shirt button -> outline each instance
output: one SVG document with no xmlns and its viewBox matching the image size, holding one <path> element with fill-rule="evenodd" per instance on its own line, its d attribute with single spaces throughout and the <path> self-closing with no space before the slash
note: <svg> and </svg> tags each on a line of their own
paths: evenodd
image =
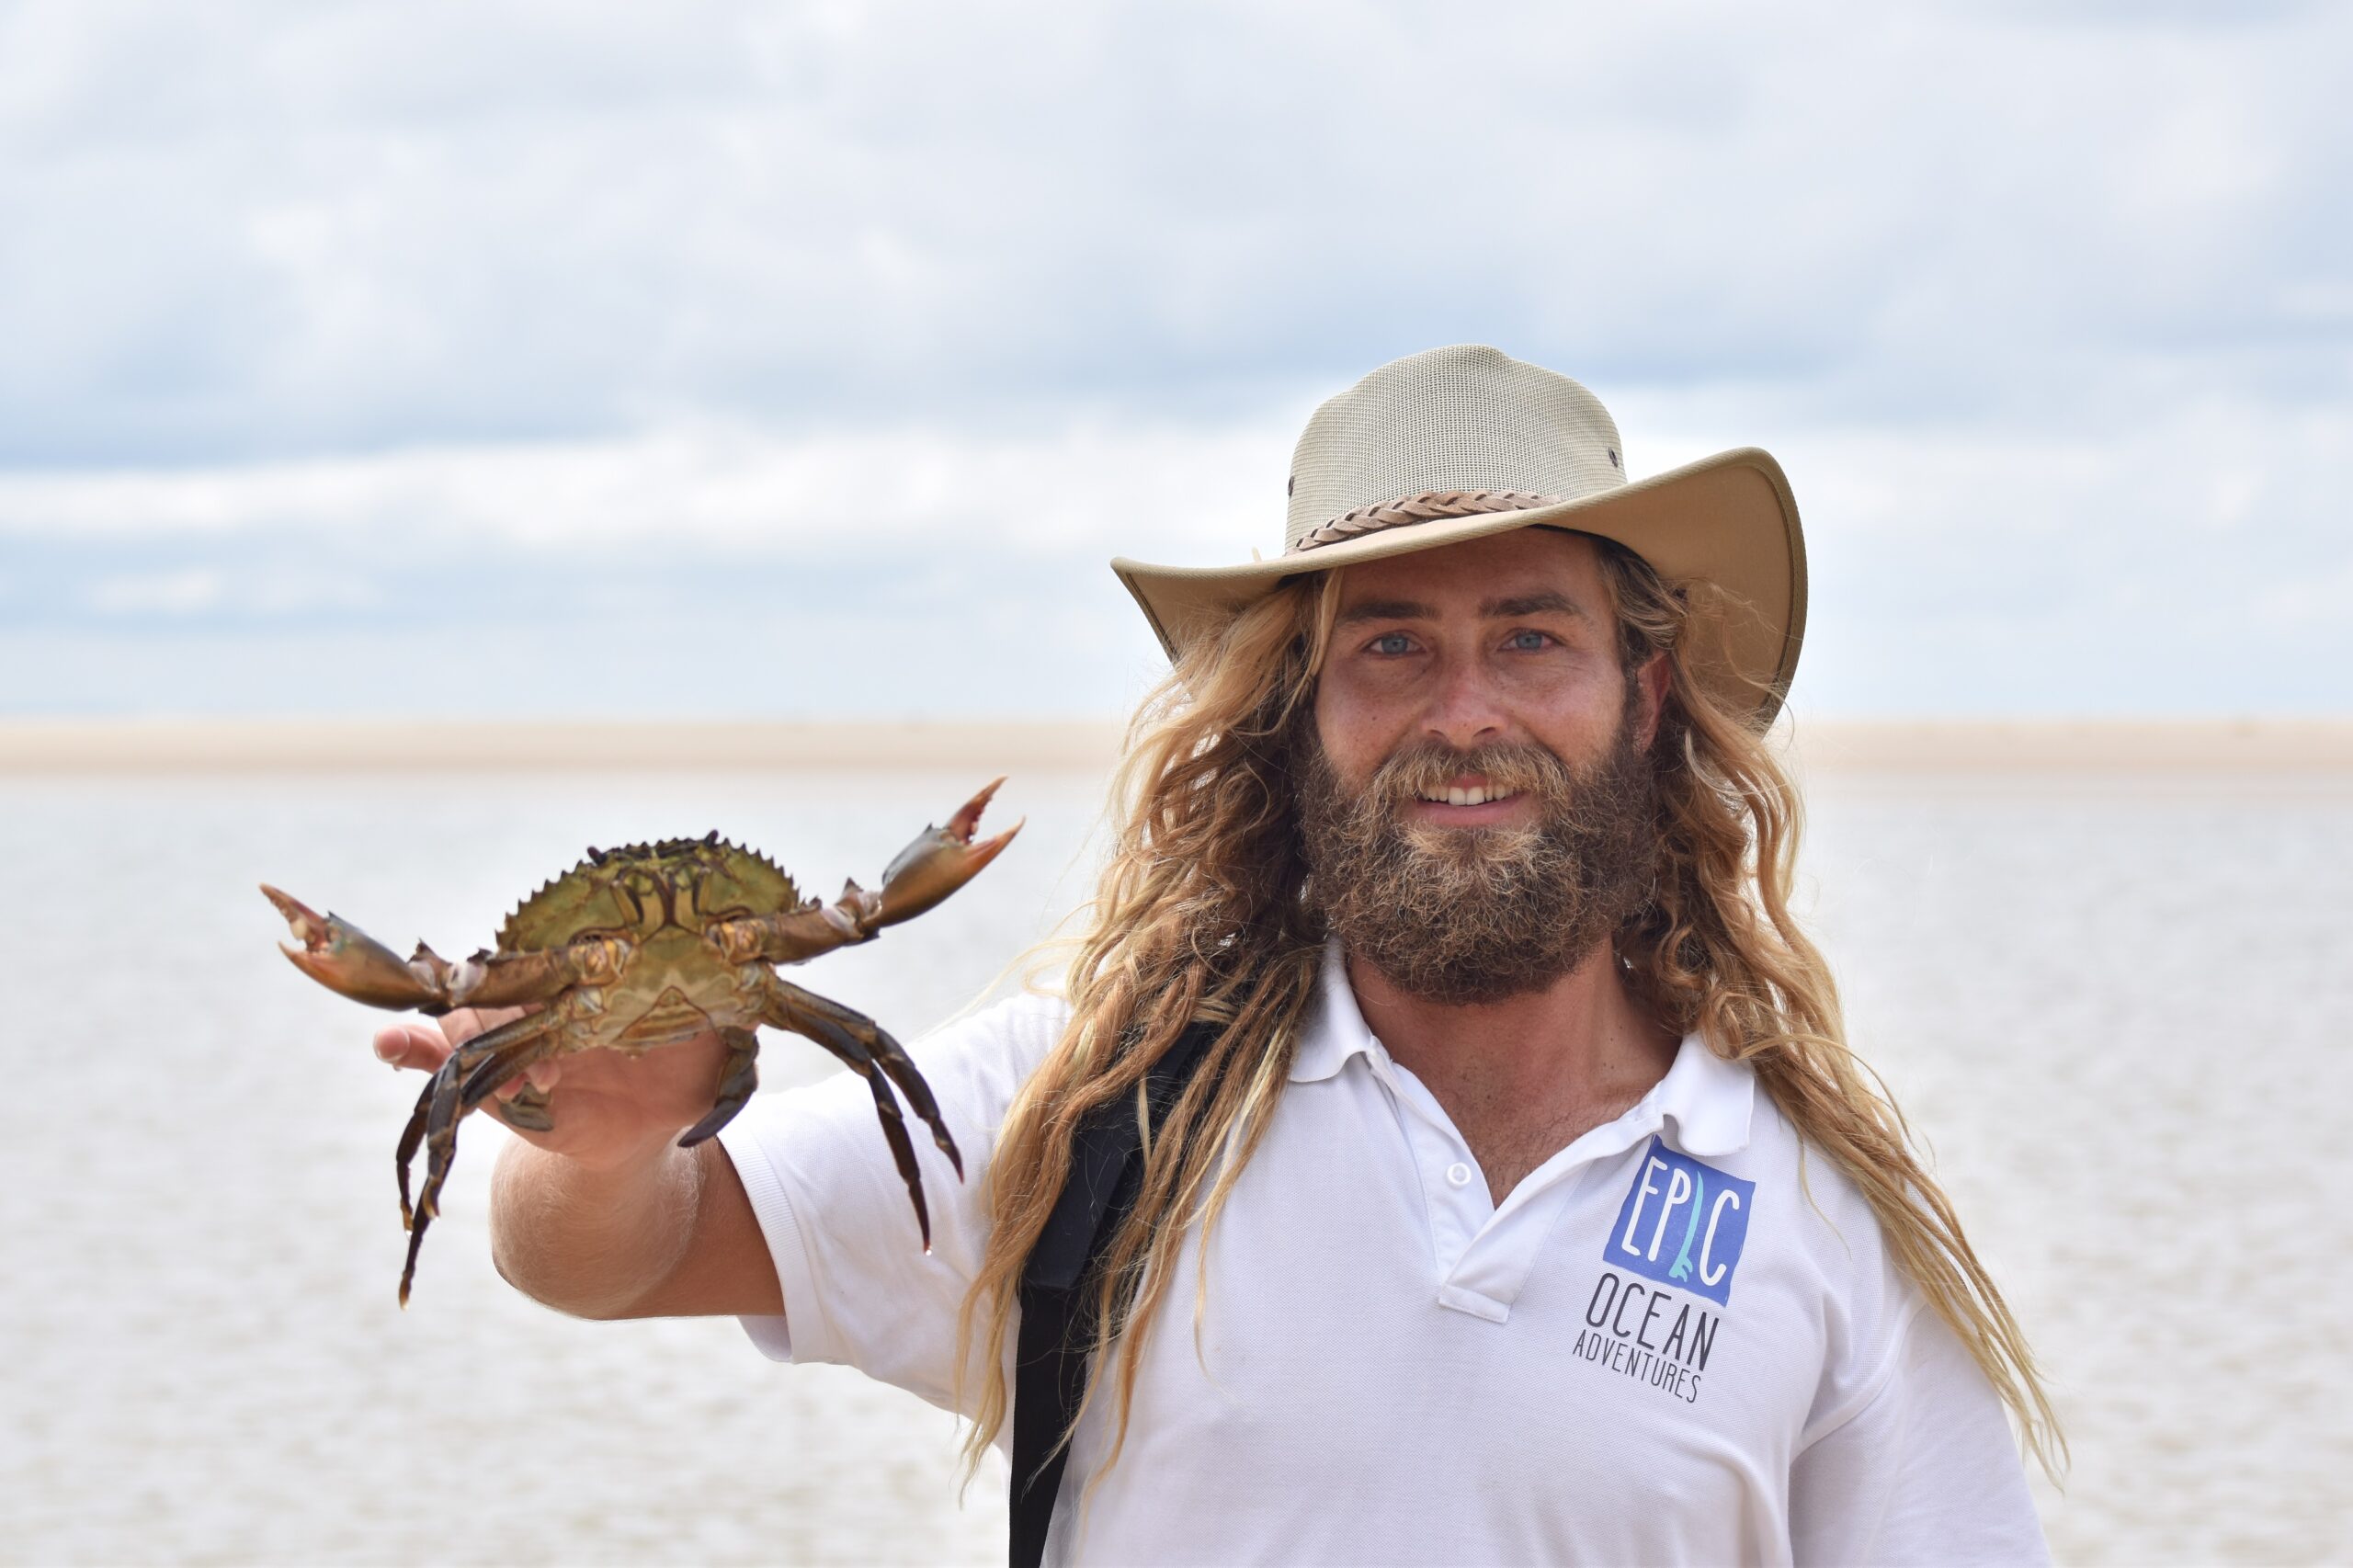
<svg viewBox="0 0 2353 1568">
<path fill-rule="evenodd" d="M 1447 1179 L 1453 1187 L 1460 1187 L 1467 1186 L 1472 1178 L 1473 1173 L 1469 1165 L 1460 1161 L 1449 1166 L 1446 1173 Z"/>
</svg>

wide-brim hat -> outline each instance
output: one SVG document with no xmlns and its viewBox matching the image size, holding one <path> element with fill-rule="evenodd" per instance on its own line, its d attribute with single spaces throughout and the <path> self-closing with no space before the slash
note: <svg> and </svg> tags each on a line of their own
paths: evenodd
<svg viewBox="0 0 2353 1568">
<path fill-rule="evenodd" d="M 1804 546 L 1794 496 L 1778 461 L 1759 448 L 1738 448 L 1631 482 L 1616 425 L 1603 404 L 1579 382 L 1481 345 L 1432 348 L 1383 365 L 1317 408 L 1294 449 L 1283 554 L 1234 566 L 1188 567 L 1112 561 L 1173 660 L 1196 638 L 1292 575 L 1434 548 L 1519 528 L 1545 525 L 1604 537 L 1632 550 L 1672 583 L 1712 582 L 1728 609 L 1722 644 L 1730 669 L 1697 665 L 1694 675 L 1763 729 L 1785 699 L 1802 642 L 1807 594 Z"/>
</svg>

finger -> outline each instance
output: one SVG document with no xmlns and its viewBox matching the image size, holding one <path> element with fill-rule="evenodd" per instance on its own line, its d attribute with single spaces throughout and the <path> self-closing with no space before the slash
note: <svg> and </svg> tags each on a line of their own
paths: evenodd
<svg viewBox="0 0 2353 1568">
<path fill-rule="evenodd" d="M 466 1041 L 494 1026 L 496 1020 L 487 1009 L 459 1008 L 443 1015 L 438 1021 L 439 1030 L 452 1047 L 462 1046 Z"/>
<path fill-rule="evenodd" d="M 429 1071 L 437 1069 L 452 1050 L 438 1029 L 417 1024 L 397 1024 L 377 1030 L 372 1044 L 378 1058 L 396 1067 Z"/>
</svg>

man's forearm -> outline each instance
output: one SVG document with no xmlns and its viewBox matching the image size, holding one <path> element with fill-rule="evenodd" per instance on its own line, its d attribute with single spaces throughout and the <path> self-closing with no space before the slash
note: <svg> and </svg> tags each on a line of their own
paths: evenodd
<svg viewBox="0 0 2353 1568">
<path fill-rule="evenodd" d="M 494 1260 L 503 1277 L 534 1300 L 574 1315 L 599 1319 L 621 1316 L 663 1283 L 678 1266 L 692 1239 L 703 1175 L 702 1149 L 683 1151 L 665 1140 L 640 1160 L 598 1169 L 516 1140 L 504 1150 L 493 1179 L 492 1246 Z"/>
</svg>

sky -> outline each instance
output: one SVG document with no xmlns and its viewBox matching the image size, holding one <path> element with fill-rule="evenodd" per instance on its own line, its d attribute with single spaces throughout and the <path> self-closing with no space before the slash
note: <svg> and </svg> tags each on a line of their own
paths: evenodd
<svg viewBox="0 0 2353 1568">
<path fill-rule="evenodd" d="M 1157 648 L 1107 560 L 1219 564 L 1279 550 L 1290 448 L 1314 405 L 1388 358 L 1449 342 L 1483 342 L 1581 380 L 1614 414 L 1634 478 L 1731 447 L 1765 446 L 1789 473 L 1807 530 L 1813 606 L 1791 710 L 1828 717 L 2336 714 L 2353 712 L 2353 6 L 2064 0 L 1941 5 L 840 4 L 0 4 L 0 716 L 178 714 L 518 717 L 1118 717 L 1162 668 Z"/>
</svg>

